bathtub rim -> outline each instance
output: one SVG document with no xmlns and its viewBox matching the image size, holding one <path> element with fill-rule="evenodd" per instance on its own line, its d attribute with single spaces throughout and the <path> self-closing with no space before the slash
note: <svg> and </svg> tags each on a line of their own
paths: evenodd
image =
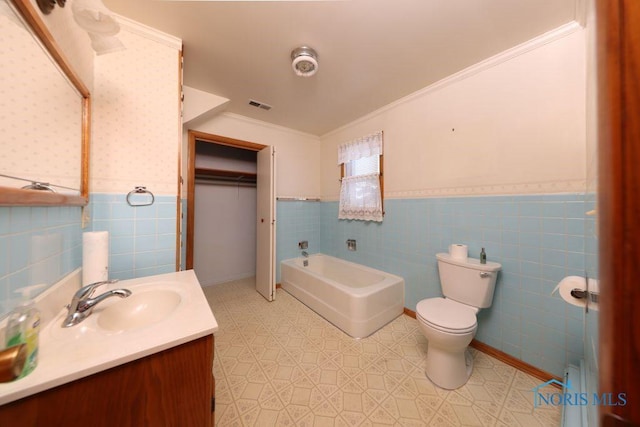
<svg viewBox="0 0 640 427">
<path fill-rule="evenodd" d="M 282 289 L 329 322 L 353 338 L 362 339 L 374 334 L 380 329 L 404 313 L 405 293 L 405 281 L 402 277 L 366 266 L 324 254 L 314 254 L 328 257 L 344 263 L 356 266 L 356 268 L 372 270 L 384 276 L 384 280 L 362 288 L 351 288 L 312 271 L 306 270 L 301 264 L 302 258 L 299 257 L 281 261 L 281 285 Z M 291 268 L 294 274 L 308 275 L 311 280 L 320 281 L 324 285 L 344 294 L 344 298 L 348 299 L 348 312 L 343 313 L 332 304 L 330 299 L 324 299 L 312 292 L 306 287 L 295 283 L 295 278 L 289 278 L 284 272 Z M 383 298 L 385 294 L 392 294 L 399 293 L 381 310 L 373 311 L 363 308 L 367 297 Z M 299 264 L 292 262 L 284 262 L 299 260 Z M 364 309 L 365 315 L 362 315 Z M 373 295 L 377 293 L 381 295 Z"/>
<path fill-rule="evenodd" d="M 281 261 L 281 282 L 283 282 L 282 273 L 282 265 L 284 264 L 293 268 L 297 268 L 304 271 L 305 273 L 329 282 L 334 286 L 357 298 L 363 298 L 368 296 L 395 283 L 400 281 L 404 283 L 404 279 L 400 276 L 350 261 L 322 253 L 316 253 L 308 255 L 311 261 L 314 257 L 322 257 L 329 258 L 357 269 L 361 269 L 373 273 L 381 274 L 385 279 L 365 287 L 350 287 L 334 280 L 310 270 L 306 270 L 301 264 L 305 257 L 298 257 L 286 259 Z M 300 260 L 300 265 L 295 262 Z"/>
</svg>

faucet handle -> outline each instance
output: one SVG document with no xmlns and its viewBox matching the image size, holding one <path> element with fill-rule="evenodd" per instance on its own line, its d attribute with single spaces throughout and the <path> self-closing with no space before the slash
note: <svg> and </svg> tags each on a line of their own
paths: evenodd
<svg viewBox="0 0 640 427">
<path fill-rule="evenodd" d="M 118 279 L 113 279 L 111 280 L 101 281 L 92 283 L 88 285 L 82 287 L 75 293 L 74 297 L 80 300 L 83 299 L 89 298 L 98 287 L 106 284 L 110 284 L 118 282 Z"/>
</svg>

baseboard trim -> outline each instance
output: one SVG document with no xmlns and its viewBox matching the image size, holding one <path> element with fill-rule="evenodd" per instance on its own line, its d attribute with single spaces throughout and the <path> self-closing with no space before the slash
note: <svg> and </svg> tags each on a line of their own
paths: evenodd
<svg viewBox="0 0 640 427">
<path fill-rule="evenodd" d="M 405 307 L 404 310 L 404 314 L 415 319 L 416 319 L 416 315 L 415 311 L 413 311 Z"/>
<path fill-rule="evenodd" d="M 557 383 L 562 383 L 563 379 L 538 368 L 512 356 L 502 351 L 474 339 L 471 343 L 470 346 L 505 363 L 542 381 L 546 382 L 553 379 L 556 380 L 550 384 L 557 388 L 560 389 L 563 388 Z"/>
<path fill-rule="evenodd" d="M 559 382 L 563 382 L 562 378 L 553 375 L 493 347 L 474 339 L 471 343 L 470 346 L 498 360 L 519 370 L 545 382 L 553 379 Z M 415 319 L 416 315 L 415 311 L 409 309 L 405 307 L 404 310 L 404 314 Z M 552 382 L 552 385 L 557 388 L 561 388 L 559 384 Z"/>
</svg>

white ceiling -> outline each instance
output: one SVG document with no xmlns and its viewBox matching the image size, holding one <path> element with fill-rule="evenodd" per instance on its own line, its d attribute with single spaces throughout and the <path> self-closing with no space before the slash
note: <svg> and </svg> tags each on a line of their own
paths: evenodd
<svg viewBox="0 0 640 427">
<path fill-rule="evenodd" d="M 231 99 L 226 111 L 317 135 L 322 135 L 407 95 L 493 55 L 574 20 L 576 16 L 576 0 L 355 0 L 333 1 L 182 1 L 150 0 L 104 0 L 104 4 L 116 13 L 181 38 L 184 45 L 184 85 Z M 296 76 L 291 67 L 290 53 L 293 49 L 306 44 L 318 52 L 319 67 L 316 75 L 308 78 Z M 269 111 L 249 106 L 250 98 L 273 106 Z"/>
</svg>

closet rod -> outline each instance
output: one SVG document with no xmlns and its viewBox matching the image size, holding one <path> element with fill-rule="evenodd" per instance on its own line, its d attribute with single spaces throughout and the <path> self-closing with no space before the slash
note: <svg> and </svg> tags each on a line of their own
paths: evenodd
<svg viewBox="0 0 640 427">
<path fill-rule="evenodd" d="M 206 185 L 221 186 L 240 187 L 255 188 L 257 186 L 255 182 L 233 181 L 226 180 L 206 179 L 198 179 L 197 177 L 195 183 L 199 185 L 208 186 Z"/>
<path fill-rule="evenodd" d="M 199 168 L 195 168 L 195 177 L 199 179 L 213 179 L 236 182 L 238 181 L 243 182 L 256 182 L 257 178 L 257 174 L 251 172 L 235 171 L 215 169 Z"/>
</svg>

